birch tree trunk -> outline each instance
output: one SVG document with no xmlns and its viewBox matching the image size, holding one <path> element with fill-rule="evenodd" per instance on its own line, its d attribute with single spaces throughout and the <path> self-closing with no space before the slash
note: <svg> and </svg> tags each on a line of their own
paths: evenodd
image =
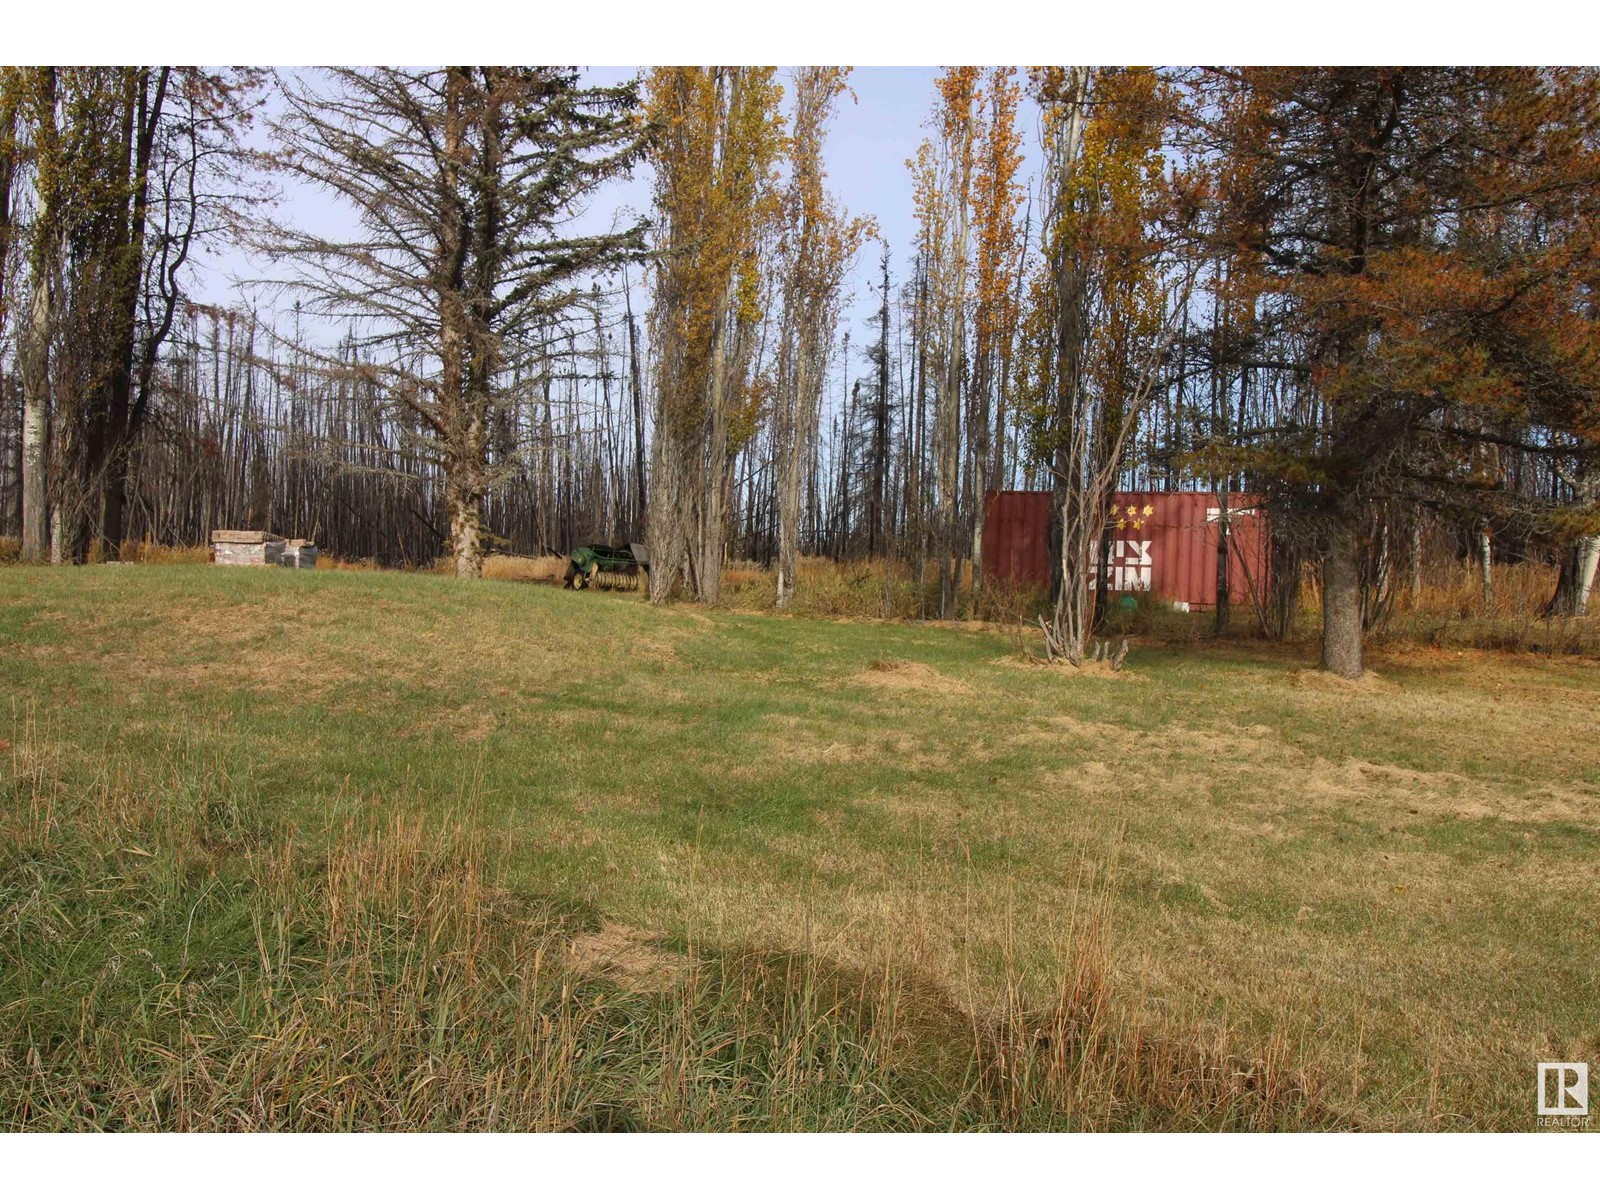
<svg viewBox="0 0 1600 1200">
<path fill-rule="evenodd" d="M 50 341 L 54 323 L 52 308 L 52 281 L 55 275 L 54 239 L 47 235 L 39 239 L 34 256 L 29 326 L 24 339 L 21 357 L 23 400 L 22 441 L 22 557 L 28 561 L 43 561 L 51 549 L 49 490 L 51 399 L 50 374 Z M 40 220 L 49 217 L 42 198 Z"/>
<path fill-rule="evenodd" d="M 1590 536 L 1580 540 L 1575 547 L 1576 566 L 1572 605 L 1572 615 L 1581 616 L 1586 614 L 1600 560 L 1600 536 Z"/>
<path fill-rule="evenodd" d="M 54 326 L 54 289 L 59 267 L 59 242 L 55 235 L 55 188 L 43 181 L 38 191 L 30 258 L 31 282 L 29 327 L 22 341 L 21 366 L 23 393 L 22 449 L 22 557 L 28 561 L 42 561 L 50 550 L 49 487 L 51 410 L 50 347 Z M 56 76 L 54 67 L 43 67 L 35 137 L 36 155 L 46 163 L 56 153 Z"/>
<path fill-rule="evenodd" d="M 975 604 L 982 591 L 982 574 L 983 566 L 982 539 L 988 482 L 986 476 L 990 455 L 988 398 L 991 376 L 990 355 L 985 353 L 980 355 L 976 365 L 972 401 L 972 410 L 969 416 L 969 436 L 971 440 L 970 463 L 972 482 L 970 493 L 971 511 L 968 515 L 969 529 L 969 555 L 972 566 L 972 594 Z"/>
<path fill-rule="evenodd" d="M 720 582 L 726 537 L 727 487 L 729 464 L 729 408 L 745 374 L 744 336 L 737 323 L 735 285 L 730 281 L 717 318 L 709 371 L 705 421 L 704 462 L 700 472 L 698 539 L 694 560 L 696 597 L 707 603 L 715 603 L 720 597 Z"/>
<path fill-rule="evenodd" d="M 1491 531 L 1487 525 L 1482 525 L 1477 532 L 1483 608 L 1486 615 L 1491 614 L 1493 606 L 1493 551 Z"/>
<path fill-rule="evenodd" d="M 22 558 L 27 561 L 43 561 L 50 543 L 47 496 L 49 412 L 47 349 L 30 333 L 27 359 L 32 361 L 23 370 L 23 414 L 21 444 L 22 474 Z M 48 310 L 47 303 L 36 297 L 33 307 Z"/>
<path fill-rule="evenodd" d="M 1556 617 L 1578 617 L 1586 614 L 1600 560 L 1600 536 L 1589 536 L 1577 539 L 1569 545 L 1562 559 L 1557 589 L 1546 609 L 1546 615 Z"/>
<path fill-rule="evenodd" d="M 8 302 L 13 298 L 8 294 L 8 285 L 11 280 L 11 258 L 15 237 L 12 209 L 13 189 L 20 154 L 16 141 L 18 100 L 13 88 L 0 89 L 0 339 L 4 338 L 9 316 Z M 21 529 L 21 468 L 22 440 L 19 429 L 15 444 L 15 459 L 0 468 L 0 478 L 9 475 L 17 482 L 4 515 L 5 526 Z M 6 412 L 9 405 L 4 373 L 0 370 L 0 413 Z"/>
</svg>

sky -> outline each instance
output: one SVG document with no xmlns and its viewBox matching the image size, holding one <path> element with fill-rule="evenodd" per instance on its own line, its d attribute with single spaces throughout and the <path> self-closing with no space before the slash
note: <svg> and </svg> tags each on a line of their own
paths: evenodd
<svg viewBox="0 0 1600 1200">
<path fill-rule="evenodd" d="M 892 281 L 897 287 L 907 271 L 915 228 L 910 177 L 906 164 L 925 135 L 924 123 L 934 96 L 935 67 L 863 67 L 854 69 L 849 81 L 856 100 L 840 99 L 825 148 L 829 188 L 852 215 L 873 215 L 892 252 Z M 212 303 L 253 305 L 265 315 L 285 304 L 256 289 L 240 288 L 235 281 L 261 278 L 268 270 L 237 248 L 217 248 L 198 263 L 194 287 L 200 299 Z M 340 235 L 356 231 L 355 214 L 335 197 L 306 186 L 284 187 L 278 216 L 310 231 Z M 872 289 L 879 277 L 879 247 L 870 244 L 859 256 L 849 283 L 845 322 L 854 346 L 864 345 L 876 335 L 870 326 L 879 303 Z M 619 181 L 596 193 L 579 226 L 609 227 L 617 213 L 648 213 L 650 201 L 649 169 L 640 167 L 629 181 Z M 644 70 L 637 67 L 586 67 L 586 81 L 599 85 L 618 83 Z M 1037 142 L 1036 131 L 1024 125 L 1022 150 L 1031 155 Z M 787 68 L 779 70 L 787 93 L 792 91 Z M 1032 121 L 1030 106 L 1022 106 L 1022 120 Z"/>
</svg>

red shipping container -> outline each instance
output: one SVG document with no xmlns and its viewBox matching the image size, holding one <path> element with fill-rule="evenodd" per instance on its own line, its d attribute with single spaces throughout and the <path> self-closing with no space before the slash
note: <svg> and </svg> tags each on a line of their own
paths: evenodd
<svg viewBox="0 0 1600 1200">
<path fill-rule="evenodd" d="M 1214 607 L 1217 599 L 1217 548 L 1221 506 L 1217 494 L 1208 492 L 1119 492 L 1114 495 L 1109 519 L 1113 527 L 1109 590 L 1118 593 L 1141 593 L 1194 608 Z M 1050 529 L 1052 493 L 1014 491 L 989 494 L 983 536 L 985 578 L 1048 585 L 1051 579 Z M 1231 602 L 1244 605 L 1266 592 L 1270 566 L 1268 524 L 1257 497 L 1236 492 L 1225 495 L 1230 518 L 1228 577 Z"/>
</svg>

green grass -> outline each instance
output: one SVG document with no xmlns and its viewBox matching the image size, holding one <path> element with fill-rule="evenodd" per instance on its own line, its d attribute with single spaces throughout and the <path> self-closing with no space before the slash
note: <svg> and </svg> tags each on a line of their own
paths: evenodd
<svg viewBox="0 0 1600 1200">
<path fill-rule="evenodd" d="M 644 604 L 635 597 L 407 574 L 114 567 L 0 570 L 0 689 L 11 698 L 0 838 L 0 1123 L 25 1128 L 1531 1128 L 1535 1062 L 1600 1057 L 1599 797 L 1592 727 L 1600 674 L 1592 661 L 1416 651 L 1377 658 L 1378 681 L 1352 688 L 1311 673 L 1307 648 L 1136 647 L 1122 676 L 1079 675 L 1020 664 L 1006 635 L 929 626 L 815 621 Z"/>
</svg>

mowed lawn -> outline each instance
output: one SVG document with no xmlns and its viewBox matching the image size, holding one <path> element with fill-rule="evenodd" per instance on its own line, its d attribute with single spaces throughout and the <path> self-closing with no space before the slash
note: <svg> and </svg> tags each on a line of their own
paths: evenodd
<svg viewBox="0 0 1600 1200">
<path fill-rule="evenodd" d="M 504 885 L 584 920 L 597 974 L 651 993 L 653 965 L 707 954 L 788 953 L 858 972 L 907 970 L 967 1014 L 1047 1008 L 1091 929 L 1119 1016 L 1171 1042 L 1212 1038 L 1245 1061 L 1281 1062 L 1315 1083 L 1317 1126 L 1532 1129 L 1536 1062 L 1600 1058 L 1600 664 L 1453 652 L 1374 654 L 1376 679 L 1350 686 L 1314 673 L 1308 647 L 1135 647 L 1122 674 L 1081 674 L 1022 663 L 1007 633 L 932 626 L 814 621 L 645 604 L 636 596 L 396 573 L 110 566 L 0 570 L 0 674 L 12 828 L 46 829 L 44 775 L 59 791 L 202 796 L 314 847 L 378 813 L 485 831 Z M 52 836 L 33 834 L 0 878 L 6 1070 L 49 1076 L 51 1054 L 67 1055 L 71 1022 L 39 998 L 137 967 L 141 908 L 107 899 L 92 940 L 82 931 L 95 887 L 49 903 Z M 212 929 L 206 878 L 232 850 L 220 840 L 174 883 L 176 935 L 142 952 L 164 985 L 231 943 Z M 94 992 L 101 1055 L 150 1034 L 137 989 Z M 162 848 L 126 836 L 115 879 L 158 869 Z M 182 1126 L 181 1096 L 155 1114 L 78 1117 L 104 1123 Z M 269 969 L 262 930 L 236 932 L 243 972 Z M 47 1125 L 37 1096 L 7 1119 Z"/>
</svg>

